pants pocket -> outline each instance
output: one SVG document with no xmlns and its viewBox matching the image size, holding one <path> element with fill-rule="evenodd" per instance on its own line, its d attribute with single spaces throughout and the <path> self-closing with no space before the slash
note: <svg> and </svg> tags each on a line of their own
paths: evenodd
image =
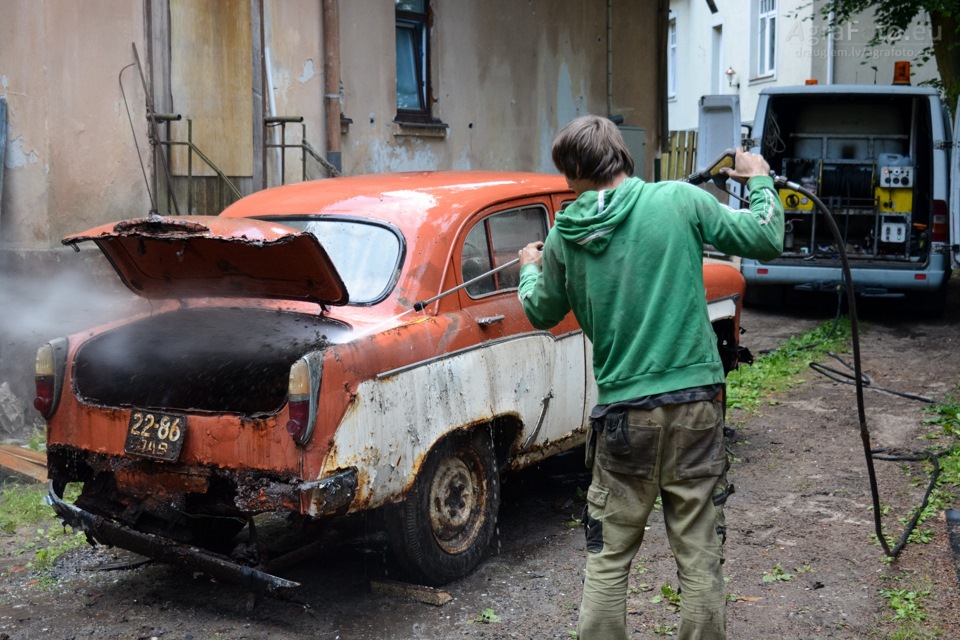
<svg viewBox="0 0 960 640">
<path fill-rule="evenodd" d="M 723 438 L 722 416 L 718 408 L 713 406 L 714 403 L 696 403 L 701 406 L 691 405 L 690 423 L 686 424 L 679 424 L 675 427 L 676 457 L 675 473 L 678 480 L 721 476 L 727 467 L 727 461 Z"/>
<path fill-rule="evenodd" d="M 583 519 L 586 541 L 586 548 L 589 553 L 600 553 L 603 549 L 603 515 L 609 495 L 609 489 L 591 484 L 587 493 L 587 502 L 584 508 Z"/>
<path fill-rule="evenodd" d="M 661 426 L 650 421 L 645 424 L 628 422 L 625 416 L 620 434 L 612 437 L 605 436 L 598 438 L 597 460 L 601 468 L 607 471 L 633 476 L 646 480 L 654 480 L 662 430 Z M 621 440 L 625 440 L 628 446 L 624 447 L 620 445 Z"/>
</svg>

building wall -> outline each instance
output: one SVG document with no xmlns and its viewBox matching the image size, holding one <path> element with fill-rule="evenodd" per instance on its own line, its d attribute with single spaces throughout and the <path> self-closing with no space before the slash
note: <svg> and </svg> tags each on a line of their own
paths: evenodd
<svg viewBox="0 0 960 640">
<path fill-rule="evenodd" d="M 698 128 L 698 105 L 700 97 L 715 92 L 739 96 L 742 122 L 752 122 L 759 94 L 764 87 L 798 85 L 812 78 L 823 84 L 830 83 L 830 68 L 832 62 L 832 84 L 888 84 L 892 81 L 894 61 L 912 60 L 915 84 L 938 77 L 934 60 L 918 66 L 922 50 L 933 41 L 927 19 L 917 19 L 898 42 L 873 48 L 866 46 L 875 31 L 871 12 L 865 12 L 837 30 L 833 38 L 829 38 L 825 19 L 813 9 L 823 5 L 821 0 L 813 4 L 808 0 L 777 0 L 777 48 L 775 73 L 768 77 L 758 77 L 754 71 L 757 46 L 755 0 L 716 0 L 717 14 L 711 14 L 704 0 L 670 0 L 671 17 L 676 21 L 679 39 L 677 93 L 669 102 L 669 127 L 674 130 L 689 130 Z M 720 80 L 719 87 L 711 85 L 711 74 L 716 68 L 731 69 L 736 73 Z M 722 47 L 719 65 L 712 43 L 716 28 L 722 29 Z"/>
<path fill-rule="evenodd" d="M 55 0 L 10 0 L 4 3 L 4 19 L 0 21 L 0 93 L 8 100 L 8 127 L 2 199 L 0 203 L 0 244 L 7 248 L 34 249 L 54 247 L 62 236 L 102 222 L 105 215 L 127 215 L 144 213 L 150 208 L 118 80 L 122 68 L 132 61 L 132 42 L 143 52 L 143 4 L 121 0 L 92 0 L 81 2 L 62 2 Z M 135 67 L 123 71 L 123 83 L 142 147 L 146 146 L 143 113 L 144 96 Z"/>
<path fill-rule="evenodd" d="M 579 114 L 622 115 L 626 124 L 646 129 L 649 168 L 656 148 L 658 102 L 656 80 L 658 0 L 612 0 L 611 88 L 608 114 L 607 75 L 607 0 L 489 0 L 433 0 L 432 51 L 434 114 L 449 127 L 438 136 L 404 130 L 395 124 L 394 4 L 392 0 L 340 1 L 342 108 L 352 123 L 343 131 L 343 165 L 345 174 L 406 170 L 482 168 L 553 171 L 548 147 L 560 126 Z M 0 248 L 20 250 L 52 249 L 64 235 L 107 221 L 146 213 L 151 207 L 128 117 L 129 108 L 141 156 L 151 170 L 143 92 L 130 45 L 136 45 L 147 74 L 146 1 L 110 0 L 63 2 L 52 0 L 9 0 L 0 27 L 0 93 L 8 100 L 8 138 L 4 190 L 0 204 Z M 276 115 L 303 116 L 309 143 L 325 150 L 322 21 L 320 0 L 264 0 L 264 49 L 270 59 L 265 110 Z M 174 87 L 172 110 L 185 118 L 172 126 L 177 138 L 185 139 L 191 103 L 176 99 L 181 86 Z M 287 153 L 287 179 L 300 179 L 296 153 Z M 249 131 L 227 129 L 216 136 L 248 141 Z M 250 0 L 218 0 L 219 5 L 249 11 Z M 269 184 L 277 184 L 276 152 L 270 152 Z M 300 126 L 289 126 L 287 140 L 299 142 Z M 194 92 L 204 90 L 204 78 L 189 80 Z M 189 54 L 177 49 L 173 60 L 189 60 Z M 195 123 L 194 138 L 203 141 L 201 125 Z M 127 104 L 121 93 L 118 76 L 122 78 Z"/>
</svg>

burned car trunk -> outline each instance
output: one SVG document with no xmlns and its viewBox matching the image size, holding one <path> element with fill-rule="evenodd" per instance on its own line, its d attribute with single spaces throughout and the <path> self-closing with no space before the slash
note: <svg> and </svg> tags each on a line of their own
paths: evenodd
<svg viewBox="0 0 960 640">
<path fill-rule="evenodd" d="M 254 416 L 278 412 L 286 401 L 289 371 L 292 363 L 307 352 L 321 350 L 329 343 L 330 336 L 344 332 L 346 325 L 329 319 L 274 310 L 243 308 L 194 308 L 150 317 L 99 335 L 81 346 L 75 357 L 74 382 L 76 393 L 87 402 L 107 406 L 126 406 L 184 411 L 205 411 Z"/>
</svg>

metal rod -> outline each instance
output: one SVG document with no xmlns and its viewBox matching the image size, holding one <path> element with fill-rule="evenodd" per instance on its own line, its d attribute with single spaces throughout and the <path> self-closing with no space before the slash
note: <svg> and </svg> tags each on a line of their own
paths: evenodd
<svg viewBox="0 0 960 640">
<path fill-rule="evenodd" d="M 421 311 L 428 305 L 448 295 L 466 287 L 480 280 L 496 273 L 519 262 L 520 258 L 516 258 L 498 267 L 492 269 L 446 291 L 440 293 L 428 299 L 414 303 L 412 310 Z"/>
</svg>

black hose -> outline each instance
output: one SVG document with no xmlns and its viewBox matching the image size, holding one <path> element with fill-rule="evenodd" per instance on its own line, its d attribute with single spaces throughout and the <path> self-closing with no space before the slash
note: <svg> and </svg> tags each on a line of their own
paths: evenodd
<svg viewBox="0 0 960 640">
<path fill-rule="evenodd" d="M 874 453 L 884 453 L 871 450 L 869 429 L 866 422 L 863 389 L 870 379 L 864 376 L 861 367 L 859 332 L 855 295 L 848 258 L 841 234 L 831 212 L 815 194 L 796 183 L 792 182 L 781 176 L 774 176 L 775 186 L 794 190 L 808 197 L 823 214 L 829 228 L 838 246 L 842 272 L 841 288 L 846 291 L 851 327 L 851 337 L 853 357 L 853 383 L 856 389 L 857 406 L 860 432 L 870 484 L 873 507 L 875 530 L 879 543 L 887 556 L 893 558 L 897 557 L 905 545 L 929 501 L 929 497 L 936 484 L 940 472 L 938 458 L 946 453 L 913 455 L 909 456 L 889 456 L 878 458 L 884 460 L 904 460 L 915 461 L 930 459 L 934 467 L 928 487 L 921 503 L 897 544 L 891 549 L 883 533 L 881 507 L 874 463 Z M 928 401 L 928 399 L 917 396 L 916 398 Z M 825 370 L 832 370 L 821 366 Z"/>
</svg>

